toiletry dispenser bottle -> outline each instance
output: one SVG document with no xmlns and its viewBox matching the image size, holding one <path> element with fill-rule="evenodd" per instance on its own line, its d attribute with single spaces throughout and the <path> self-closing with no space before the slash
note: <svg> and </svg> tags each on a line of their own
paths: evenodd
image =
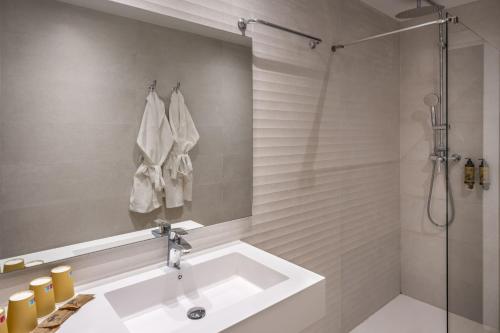
<svg viewBox="0 0 500 333">
<path fill-rule="evenodd" d="M 471 159 L 472 158 L 466 158 L 467 160 L 464 169 L 464 184 L 468 186 L 466 187 L 471 190 L 474 188 L 475 180 L 475 166 Z"/>
<path fill-rule="evenodd" d="M 480 184 L 484 190 L 488 190 L 490 185 L 489 171 L 489 167 L 487 163 L 484 159 L 480 159 L 481 163 L 480 162 L 479 170 Z"/>
</svg>

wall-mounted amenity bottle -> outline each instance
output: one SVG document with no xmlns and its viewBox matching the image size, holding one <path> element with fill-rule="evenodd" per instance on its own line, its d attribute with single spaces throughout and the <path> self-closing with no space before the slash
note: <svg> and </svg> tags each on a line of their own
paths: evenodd
<svg viewBox="0 0 500 333">
<path fill-rule="evenodd" d="M 479 168 L 479 174 L 480 180 L 479 182 L 482 187 L 484 190 L 488 190 L 490 185 L 489 168 L 488 164 L 487 163 L 484 159 L 480 159 L 481 162 Z"/>
<path fill-rule="evenodd" d="M 464 183 L 467 187 L 467 188 L 471 190 L 474 188 L 475 180 L 475 166 L 471 158 L 466 158 L 467 160 L 464 169 Z"/>
</svg>

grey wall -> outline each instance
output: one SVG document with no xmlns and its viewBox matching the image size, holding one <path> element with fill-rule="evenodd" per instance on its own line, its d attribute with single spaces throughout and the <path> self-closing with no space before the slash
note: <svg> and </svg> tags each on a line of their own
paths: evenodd
<svg viewBox="0 0 500 333">
<path fill-rule="evenodd" d="M 470 265 L 471 258 L 477 258 L 477 251 L 469 253 L 463 253 L 459 248 L 450 246 L 453 255 L 449 261 L 455 267 L 461 267 L 464 274 L 469 266 L 467 274 L 458 275 L 456 274 L 450 275 L 450 284 L 454 287 L 450 301 L 450 308 L 454 311 L 459 311 L 467 306 L 470 301 L 466 291 L 455 293 L 458 286 L 469 288 L 467 281 L 473 277 L 478 278 L 482 272 L 482 323 L 497 330 L 500 326 L 499 295 L 499 229 L 499 196 L 498 169 L 500 152 L 499 147 L 499 126 L 500 104 L 498 99 L 499 73 L 496 69 L 500 55 L 500 2 L 495 0 L 482 0 L 466 5 L 453 8 L 452 13 L 459 16 L 461 21 L 475 32 L 467 34 L 468 29 L 464 29 L 466 34 L 458 39 L 460 33 L 454 33 L 454 40 L 472 41 L 477 40 L 484 44 L 483 52 L 484 56 L 484 66 L 483 143 L 483 154 L 489 162 L 492 183 L 489 191 L 484 192 L 482 196 L 483 213 L 481 224 L 472 224 L 470 233 L 482 233 L 483 243 L 481 273 L 472 271 L 479 265 Z M 451 321 L 451 327 L 461 324 Z M 471 133 L 467 137 L 477 137 Z"/>
<path fill-rule="evenodd" d="M 252 183 L 252 56 L 250 48 L 93 11 L 49 0 L 1 0 L 2 10 L 1 44 L 0 155 L 0 257 L 6 257 L 127 232 L 148 227 L 157 216 L 166 216 L 172 220 L 192 219 L 206 225 L 251 215 Z M 178 80 L 201 138 L 191 154 L 194 166 L 193 202 L 180 209 L 158 210 L 149 214 L 137 214 L 127 211 L 133 175 L 137 167 L 137 152 L 135 142 L 144 108 L 147 87 L 153 79 L 158 79 L 158 91 L 167 106 L 171 89 Z"/>
<path fill-rule="evenodd" d="M 449 295 L 449 310 L 455 313 L 482 323 L 483 299 L 483 214 L 482 189 L 478 183 L 477 177 L 475 189 L 471 192 L 463 187 L 463 163 L 459 168 L 455 168 L 450 176 L 450 181 L 455 184 L 453 193 L 456 198 L 457 223 L 451 226 L 448 233 L 449 241 L 449 277 L 448 281 Z M 483 79 L 484 65 L 483 46 L 479 45 L 451 50 L 449 63 L 450 75 L 449 87 L 450 93 L 449 120 L 453 127 L 454 131 L 450 131 L 450 146 L 454 151 L 458 151 L 465 157 L 470 157 L 474 159 L 476 165 L 480 165 L 478 159 L 484 157 L 483 150 L 483 96 L 484 90 Z"/>
</svg>

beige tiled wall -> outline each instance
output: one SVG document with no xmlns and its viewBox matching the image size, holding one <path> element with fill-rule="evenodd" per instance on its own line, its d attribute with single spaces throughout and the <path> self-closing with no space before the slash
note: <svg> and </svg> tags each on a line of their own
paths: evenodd
<svg viewBox="0 0 500 333">
<path fill-rule="evenodd" d="M 400 292 L 399 155 L 399 47 L 397 37 L 360 45 L 331 54 L 329 48 L 332 42 L 359 37 L 396 28 L 393 20 L 378 13 L 355 0 L 204 0 L 176 1 L 160 0 L 155 10 L 169 15 L 237 33 L 236 22 L 239 17 L 257 17 L 321 36 L 326 41 L 313 51 L 309 49 L 307 40 L 261 26 L 252 26 L 248 34 L 253 37 L 253 113 L 254 125 L 253 172 L 254 224 L 250 233 L 245 232 L 238 223 L 222 224 L 196 232 L 195 250 L 198 243 L 206 245 L 242 237 L 248 242 L 325 276 L 327 291 L 327 317 L 306 331 L 327 333 L 347 332 Z M 119 271 L 119 252 L 101 259 L 96 256 L 71 261 L 77 278 L 87 276 L 94 264 L 105 271 L 102 260 L 110 260 Z M 20 276 L 2 278 L 12 291 L 19 283 Z M 145 252 L 140 257 L 155 257 Z M 148 249 L 158 256 L 162 253 Z M 133 257 L 127 257 L 127 262 L 133 261 Z"/>
</svg>

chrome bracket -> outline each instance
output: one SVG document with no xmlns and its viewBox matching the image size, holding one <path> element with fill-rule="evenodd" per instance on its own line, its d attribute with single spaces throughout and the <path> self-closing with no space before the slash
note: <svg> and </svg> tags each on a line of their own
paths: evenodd
<svg viewBox="0 0 500 333">
<path fill-rule="evenodd" d="M 320 41 L 311 39 L 309 42 L 309 46 L 311 49 L 315 49 L 317 46 L 318 45 L 320 44 Z"/>
<path fill-rule="evenodd" d="M 238 21 L 238 27 L 244 37 L 246 34 L 246 30 L 248 25 L 247 21 L 243 18 L 240 18 Z"/>
<path fill-rule="evenodd" d="M 303 37 L 309 39 L 309 47 L 314 50 L 322 41 L 322 39 L 316 37 L 308 34 L 282 26 L 263 20 L 255 18 L 246 19 L 244 18 L 239 18 L 237 25 L 243 36 L 245 37 L 248 24 L 252 23 L 256 23 L 268 26 L 269 27 L 283 31 Z"/>
<path fill-rule="evenodd" d="M 345 46 L 343 45 L 334 45 L 331 47 L 331 51 L 334 52 L 338 51 L 337 50 L 345 48 Z"/>
</svg>

